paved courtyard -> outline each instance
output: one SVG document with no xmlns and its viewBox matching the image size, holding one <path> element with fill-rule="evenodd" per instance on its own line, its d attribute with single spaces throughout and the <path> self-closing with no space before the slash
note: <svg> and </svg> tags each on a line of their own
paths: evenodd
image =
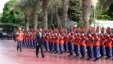
<svg viewBox="0 0 113 64">
<path fill-rule="evenodd" d="M 24 47 L 23 52 L 17 52 L 16 49 L 16 43 L 14 41 L 10 40 L 0 40 L 0 64 L 113 64 L 113 60 L 105 60 L 105 59 L 94 62 L 95 61 L 89 61 L 80 59 L 76 59 L 72 57 L 68 57 L 68 54 L 64 53 L 66 54 L 55 54 L 47 52 L 45 52 L 45 58 L 40 58 L 42 57 L 37 58 L 35 55 L 35 49 L 25 48 Z"/>
</svg>

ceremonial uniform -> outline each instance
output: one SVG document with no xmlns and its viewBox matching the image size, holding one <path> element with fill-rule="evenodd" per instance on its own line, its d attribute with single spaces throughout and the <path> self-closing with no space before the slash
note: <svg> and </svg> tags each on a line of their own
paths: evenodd
<svg viewBox="0 0 113 64">
<path fill-rule="evenodd" d="M 59 38 L 58 33 L 55 33 L 54 40 L 54 52 L 57 53 L 58 52 L 58 48 Z"/>
<path fill-rule="evenodd" d="M 24 32 L 23 41 L 23 47 L 26 47 L 26 32 Z"/>
<path fill-rule="evenodd" d="M 36 36 L 35 32 L 31 32 L 31 39 L 32 47 L 35 48 L 36 46 L 36 38 L 35 34 Z"/>
<path fill-rule="evenodd" d="M 107 57 L 106 59 L 110 58 L 112 55 L 112 39 L 110 34 L 107 34 L 106 39 L 107 39 L 105 45 L 106 49 L 106 53 Z"/>
<path fill-rule="evenodd" d="M 72 43 L 74 39 L 74 33 L 72 31 L 70 34 L 69 32 L 68 39 L 68 48 L 70 55 L 69 56 L 73 54 L 73 44 Z"/>
<path fill-rule="evenodd" d="M 59 36 L 59 51 L 61 54 L 64 50 L 64 37 L 61 33 Z"/>
<path fill-rule="evenodd" d="M 49 46 L 50 52 L 53 52 L 53 46 L 52 37 L 52 33 L 49 33 Z"/>
<path fill-rule="evenodd" d="M 22 31 L 17 31 L 16 34 L 17 48 L 17 52 L 19 48 L 21 53 L 22 51 L 22 46 L 23 40 L 24 36 L 23 38 L 24 34 Z"/>
<path fill-rule="evenodd" d="M 75 34 L 74 43 L 74 51 L 76 55 L 77 58 L 79 55 L 79 41 L 80 43 L 79 38 L 79 34 Z"/>
<path fill-rule="evenodd" d="M 29 46 L 29 33 L 27 31 L 26 36 L 26 42 L 28 48 Z"/>
<path fill-rule="evenodd" d="M 48 45 L 49 34 L 48 33 L 44 33 L 44 37 L 43 35 L 44 39 L 44 44 L 46 51 L 49 51 L 49 43 Z"/>
<path fill-rule="evenodd" d="M 105 41 L 106 43 L 105 39 L 106 41 L 105 36 L 104 34 L 100 34 L 100 38 L 101 36 L 100 41 L 100 49 L 101 59 L 104 55 L 105 57 Z"/>
<path fill-rule="evenodd" d="M 113 34 L 112 36 L 112 61 L 113 59 Z"/>
<path fill-rule="evenodd" d="M 94 36 L 93 38 L 92 34 L 88 34 L 86 37 L 86 41 L 87 51 L 88 59 L 87 60 L 91 59 L 92 57 L 93 59 L 93 48 Z"/>
<path fill-rule="evenodd" d="M 29 43 L 30 47 L 33 47 L 33 43 L 32 36 L 32 32 L 29 32 Z"/>
<path fill-rule="evenodd" d="M 67 47 L 69 47 L 67 45 L 68 39 L 66 34 L 64 34 L 64 52 L 67 52 L 68 51 Z"/>
<path fill-rule="evenodd" d="M 84 34 L 81 34 L 80 39 L 80 52 L 82 56 L 81 59 L 85 57 L 86 44 L 86 42 Z"/>
<path fill-rule="evenodd" d="M 94 61 L 98 60 L 100 56 L 100 39 L 98 34 L 95 34 L 94 37 L 93 50 L 93 52 L 95 60 Z"/>
<path fill-rule="evenodd" d="M 54 52 L 54 46 L 55 40 L 54 33 L 52 33 L 51 36 L 51 40 L 52 48 L 52 52 Z"/>
<path fill-rule="evenodd" d="M 113 33 L 111 37 L 112 37 L 112 61 L 113 59 Z"/>
</svg>

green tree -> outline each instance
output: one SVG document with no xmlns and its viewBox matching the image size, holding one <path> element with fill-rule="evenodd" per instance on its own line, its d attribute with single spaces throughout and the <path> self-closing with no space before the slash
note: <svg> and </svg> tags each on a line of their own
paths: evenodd
<svg viewBox="0 0 113 64">
<path fill-rule="evenodd" d="M 69 19 L 73 20 L 74 21 L 79 22 L 81 18 L 81 0 L 70 0 L 69 2 L 69 6 L 68 15 Z"/>
<path fill-rule="evenodd" d="M 1 22 L 4 23 L 10 23 L 19 24 L 23 24 L 24 18 L 24 16 L 21 10 L 19 9 L 13 10 L 15 11 L 12 10 L 15 0 L 10 0 L 12 1 L 7 2 L 4 7 L 3 12 L 1 19 Z"/>
<path fill-rule="evenodd" d="M 49 27 L 54 27 L 52 28 L 56 27 L 61 28 L 61 18 L 60 20 L 61 14 L 61 4 L 62 4 L 61 0 L 49 0 L 48 9 L 48 17 L 49 15 L 48 19 L 49 23 L 48 21 Z"/>
<path fill-rule="evenodd" d="M 34 21 L 34 28 L 36 31 L 37 27 L 38 23 L 37 25 L 38 19 L 38 12 L 36 12 L 40 9 L 38 8 L 40 0 L 17 0 L 16 3 L 15 7 L 20 8 L 24 13 L 26 25 L 26 29 L 29 30 L 30 25 L 30 21 Z M 32 16 L 33 16 L 33 17 L 32 18 Z"/>
<path fill-rule="evenodd" d="M 99 0 L 99 2 L 102 7 L 102 9 L 107 11 L 112 3 L 113 3 L 113 0 Z"/>
<path fill-rule="evenodd" d="M 42 13 L 40 11 L 41 7 L 40 9 L 41 3 L 41 1 L 39 0 L 35 0 L 33 1 L 32 2 L 31 7 L 32 9 L 31 14 L 32 12 L 31 16 L 33 16 L 34 26 L 34 30 L 37 30 L 37 28 L 39 20 L 37 19 L 41 18 L 38 16 Z M 31 21 L 32 23 L 32 20 Z"/>
<path fill-rule="evenodd" d="M 84 24 L 84 26 L 86 30 L 87 33 L 89 29 L 89 25 L 90 15 L 91 3 L 91 0 L 82 0 L 82 17 Z"/>
<path fill-rule="evenodd" d="M 113 11 L 112 13 L 113 9 L 113 7 L 112 9 L 113 5 L 112 3 L 108 8 L 110 9 L 106 10 L 103 10 L 101 3 L 99 3 L 97 4 L 96 13 L 96 17 L 97 19 L 106 20 L 113 20 Z"/>
<path fill-rule="evenodd" d="M 62 10 L 61 21 L 62 27 L 67 27 L 65 26 L 68 16 L 68 5 L 69 7 L 68 3 L 69 5 L 69 0 L 62 0 Z"/>
<path fill-rule="evenodd" d="M 113 3 L 112 3 L 107 12 L 107 15 L 110 16 L 110 20 L 113 20 Z"/>
<path fill-rule="evenodd" d="M 47 29 L 48 27 L 48 4 L 49 0 L 44 0 L 42 2 L 42 6 L 43 16 L 43 20 L 44 24 L 43 22 L 43 28 Z"/>
<path fill-rule="evenodd" d="M 0 23 L 1 21 L 2 14 L 0 12 Z"/>
</svg>

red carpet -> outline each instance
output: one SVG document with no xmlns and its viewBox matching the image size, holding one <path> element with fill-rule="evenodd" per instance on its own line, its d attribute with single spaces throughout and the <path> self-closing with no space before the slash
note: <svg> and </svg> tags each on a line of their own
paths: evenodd
<svg viewBox="0 0 113 64">
<path fill-rule="evenodd" d="M 72 57 L 68 57 L 68 54 L 64 53 L 66 54 L 55 54 L 47 52 L 45 52 L 45 58 L 41 58 L 41 56 L 38 57 L 40 58 L 36 58 L 35 54 L 35 50 L 33 49 L 24 48 L 23 51 L 24 52 L 17 52 L 16 49 L 16 43 L 14 41 L 8 40 L 0 40 L 0 64 L 113 64 L 113 60 L 107 60 L 103 59 L 102 61 L 102 59 L 98 61 L 94 62 L 95 61 L 90 61 L 78 59 L 76 59 Z"/>
</svg>

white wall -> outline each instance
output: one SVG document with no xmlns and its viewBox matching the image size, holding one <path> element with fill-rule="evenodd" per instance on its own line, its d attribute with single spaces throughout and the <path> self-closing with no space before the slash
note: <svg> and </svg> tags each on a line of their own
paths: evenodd
<svg viewBox="0 0 113 64">
<path fill-rule="evenodd" d="M 113 21 L 107 20 L 96 20 L 95 25 L 98 26 L 107 28 L 108 27 L 113 28 Z M 94 26 L 94 24 L 90 25 L 93 26 Z"/>
</svg>

